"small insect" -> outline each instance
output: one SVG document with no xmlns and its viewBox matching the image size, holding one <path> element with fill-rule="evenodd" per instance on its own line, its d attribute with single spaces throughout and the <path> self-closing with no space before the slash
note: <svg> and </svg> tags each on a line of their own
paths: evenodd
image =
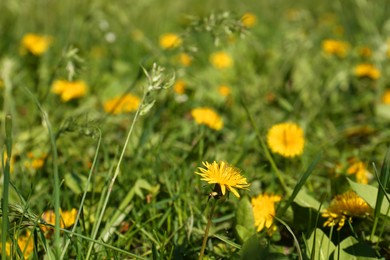
<svg viewBox="0 0 390 260">
<path fill-rule="evenodd" d="M 219 193 L 215 191 L 212 191 L 210 194 L 209 192 L 208 199 L 209 202 L 210 198 L 219 199 L 221 197 Z"/>
</svg>

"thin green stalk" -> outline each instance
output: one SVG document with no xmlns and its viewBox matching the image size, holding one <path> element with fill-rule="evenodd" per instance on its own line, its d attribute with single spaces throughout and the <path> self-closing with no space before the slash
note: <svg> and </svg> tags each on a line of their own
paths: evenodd
<svg viewBox="0 0 390 260">
<path fill-rule="evenodd" d="M 216 206 L 217 200 L 214 200 L 214 202 L 211 209 L 208 219 L 208 220 L 205 231 L 204 236 L 200 253 L 198 259 L 201 260 L 203 259 L 204 253 L 206 246 L 207 243 L 209 230 L 211 226 L 212 221 L 212 217 Z"/>
<path fill-rule="evenodd" d="M 252 126 L 256 134 L 256 136 L 264 152 L 266 157 L 270 163 L 273 170 L 284 192 L 288 194 L 289 192 L 287 185 L 285 183 L 281 173 L 272 157 L 272 156 L 267 147 L 261 136 L 259 131 L 249 110 L 242 96 L 241 97 L 241 101 L 242 105 L 244 108 Z"/>
<path fill-rule="evenodd" d="M 6 248 L 7 237 L 9 224 L 8 218 L 9 200 L 9 194 L 10 172 L 10 167 L 12 152 L 12 118 L 10 114 L 7 114 L 5 120 L 6 144 L 6 158 L 4 171 L 3 186 L 3 196 L 1 208 L 2 210 L 2 248 Z M 6 259 L 6 250 L 2 250 L 2 259 Z"/>
<path fill-rule="evenodd" d="M 93 241 L 96 238 L 99 227 L 103 218 L 103 216 L 107 207 L 108 202 L 116 179 L 119 174 L 121 164 L 124 157 L 125 152 L 131 136 L 136 122 L 140 114 L 141 108 L 149 92 L 145 91 L 140 104 L 141 104 L 138 108 L 128 133 L 120 156 L 113 176 L 109 185 L 106 197 L 99 217 L 93 232 L 92 237 Z M 89 259 L 91 255 L 92 249 L 94 242 L 90 243 L 86 259 Z"/>
<path fill-rule="evenodd" d="M 41 113 L 42 117 L 45 122 L 48 132 L 50 140 L 51 145 L 52 157 L 52 163 L 54 179 L 54 207 L 55 217 L 54 240 L 54 244 L 55 258 L 59 260 L 60 254 L 60 243 L 61 245 L 60 236 L 60 183 L 58 169 L 58 155 L 57 151 L 55 138 L 52 129 L 51 124 L 49 120 L 46 111 L 42 107 L 37 99 L 34 95 L 28 88 L 23 88 L 31 97 L 39 109 Z"/>
<path fill-rule="evenodd" d="M 87 192 L 88 192 L 90 183 L 91 183 L 92 175 L 95 169 L 96 164 L 98 155 L 99 153 L 101 142 L 101 130 L 98 128 L 96 128 L 99 134 L 98 144 L 97 145 L 95 154 L 93 162 L 89 172 L 89 174 L 86 185 L 85 186 L 83 195 L 74 224 L 72 230 L 73 234 L 75 232 L 83 207 Z M 63 259 L 70 243 L 72 238 L 72 234 L 71 234 L 66 243 L 61 255 L 61 259 Z"/>
</svg>

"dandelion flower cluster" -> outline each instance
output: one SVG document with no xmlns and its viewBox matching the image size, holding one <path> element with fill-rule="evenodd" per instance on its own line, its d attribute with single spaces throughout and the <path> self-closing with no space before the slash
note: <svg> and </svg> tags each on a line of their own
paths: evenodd
<svg viewBox="0 0 390 260">
<path fill-rule="evenodd" d="M 372 64 L 367 63 L 363 63 L 358 65 L 354 68 L 354 74 L 358 77 L 363 78 L 361 77 L 366 77 L 375 80 L 379 79 L 381 75 L 381 72 Z"/>
<path fill-rule="evenodd" d="M 117 114 L 124 113 L 132 112 L 137 110 L 140 104 L 140 98 L 134 95 L 130 94 L 127 94 L 123 96 L 119 96 L 112 99 L 108 100 L 104 103 L 104 111 L 107 113 Z"/>
<path fill-rule="evenodd" d="M 217 51 L 219 52 L 215 52 L 210 55 L 210 61 L 213 66 L 218 69 L 224 69 L 229 68 L 233 65 L 233 61 L 230 55 L 227 53 L 223 51 Z"/>
<path fill-rule="evenodd" d="M 358 183 L 367 184 L 368 182 L 368 177 L 370 174 L 370 173 L 367 169 L 365 164 L 361 161 L 352 160 L 350 163 L 350 165 L 347 170 L 347 173 L 350 175 L 354 175 L 356 176 L 356 180 Z"/>
<path fill-rule="evenodd" d="M 31 33 L 27 33 L 22 39 L 21 44 L 21 48 L 22 54 L 28 52 L 36 56 L 40 56 L 47 51 L 47 50 L 50 46 L 52 42 L 52 38 L 48 36 L 44 36 L 36 34 Z"/>
<path fill-rule="evenodd" d="M 168 33 L 161 35 L 159 41 L 160 47 L 164 49 L 172 49 L 178 47 L 182 44 L 182 40 L 181 37 L 176 34 L 172 33 Z"/>
<path fill-rule="evenodd" d="M 200 172 L 194 172 L 201 176 L 203 181 L 205 181 L 210 184 L 215 184 L 214 192 L 215 191 L 222 193 L 217 195 L 224 196 L 226 193 L 226 191 L 231 191 L 237 198 L 241 197 L 236 189 L 246 189 L 251 185 L 247 183 L 246 178 L 241 175 L 240 170 L 234 167 L 223 161 L 218 163 L 214 161 L 211 165 L 208 161 L 202 163 L 204 168 L 200 167 L 198 168 Z"/>
<path fill-rule="evenodd" d="M 258 232 L 259 232 L 265 228 L 272 230 L 271 228 L 273 224 L 273 220 L 275 215 L 275 203 L 280 201 L 281 197 L 277 195 L 273 195 L 264 193 L 265 194 L 261 194 L 256 197 L 252 198 L 251 202 L 253 211 L 255 224 L 257 231 Z"/>
<path fill-rule="evenodd" d="M 67 102 L 73 99 L 76 99 L 85 96 L 87 92 L 87 88 L 88 88 L 85 82 L 80 80 L 78 81 L 57 80 L 53 83 L 51 91 L 56 94 L 61 96 L 61 100 L 64 102 Z"/>
<path fill-rule="evenodd" d="M 331 39 L 327 39 L 322 42 L 322 48 L 324 52 L 328 54 L 337 56 L 341 58 L 346 56 L 349 48 L 349 44 L 346 42 L 338 40 Z"/>
<path fill-rule="evenodd" d="M 202 124 L 207 126 L 215 130 L 221 130 L 223 126 L 223 122 L 221 118 L 213 109 L 206 107 L 199 107 L 201 108 L 196 108 L 191 111 L 191 114 L 197 124 L 202 125 Z"/>
<path fill-rule="evenodd" d="M 283 123 L 272 126 L 269 130 L 267 136 L 267 141 L 268 145 L 273 152 L 281 155 L 285 157 L 294 157 L 302 154 L 305 142 L 303 130 L 297 125 L 293 123 Z"/>
<path fill-rule="evenodd" d="M 322 214 L 323 218 L 328 218 L 324 225 L 325 226 L 332 227 L 338 225 L 337 230 L 340 230 L 344 225 L 346 221 L 351 223 L 353 217 L 367 217 L 372 211 L 369 205 L 360 197 L 353 191 L 348 191 L 340 195 L 337 195 L 331 202 L 329 206 Z"/>
</svg>

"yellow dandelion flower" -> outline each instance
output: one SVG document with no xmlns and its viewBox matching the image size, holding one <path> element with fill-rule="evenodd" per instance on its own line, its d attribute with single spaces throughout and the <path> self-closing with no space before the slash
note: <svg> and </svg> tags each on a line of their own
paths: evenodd
<svg viewBox="0 0 390 260">
<path fill-rule="evenodd" d="M 26 51 L 36 56 L 40 56 L 47 51 L 47 50 L 50 46 L 52 42 L 52 37 L 39 35 L 31 33 L 27 33 L 22 39 L 21 44 L 21 51 L 23 55 Z"/>
<path fill-rule="evenodd" d="M 203 124 L 215 130 L 221 130 L 223 126 L 223 122 L 221 118 L 213 109 L 206 107 L 202 107 L 200 108 L 196 108 L 191 111 L 191 114 L 197 124 Z"/>
<path fill-rule="evenodd" d="M 27 259 L 30 257 L 33 252 L 34 248 L 33 238 L 30 230 L 27 230 L 24 235 L 19 236 L 17 241 L 19 247 L 23 253 L 23 256 Z"/>
<path fill-rule="evenodd" d="M 173 88 L 175 93 L 176 93 L 180 95 L 184 94 L 185 92 L 186 82 L 183 80 L 177 80 L 174 85 Z"/>
<path fill-rule="evenodd" d="M 223 161 L 218 163 L 214 161 L 212 164 L 205 162 L 202 163 L 205 168 L 200 167 L 198 168 L 200 172 L 194 172 L 201 176 L 201 180 L 205 181 L 210 184 L 215 184 L 214 190 L 221 194 L 217 194 L 223 197 L 226 193 L 226 190 L 232 192 L 237 198 L 241 197 L 236 189 L 247 189 L 251 185 L 247 183 L 247 180 L 241 175 L 240 170 L 234 167 Z"/>
<path fill-rule="evenodd" d="M 372 55 L 372 51 L 369 47 L 365 46 L 361 47 L 358 50 L 359 55 L 362 57 L 366 58 L 370 58 Z"/>
<path fill-rule="evenodd" d="M 283 123 L 272 126 L 269 130 L 267 136 L 267 141 L 268 145 L 273 152 L 281 155 L 285 157 L 292 157 L 300 155 L 303 153 L 304 144 L 305 142 L 303 130 L 297 125 L 293 123 Z"/>
<path fill-rule="evenodd" d="M 85 96 L 87 92 L 88 87 L 84 81 L 72 81 L 60 80 L 56 80 L 53 84 L 51 90 L 51 92 L 55 94 L 60 95 L 63 102 L 67 102 L 73 99 L 76 99 Z"/>
<path fill-rule="evenodd" d="M 382 96 L 382 103 L 387 104 L 385 105 L 390 105 L 390 89 L 386 90 Z"/>
<path fill-rule="evenodd" d="M 227 53 L 223 51 L 217 51 L 219 52 L 215 52 L 210 55 L 210 61 L 213 66 L 218 69 L 224 69 L 229 68 L 233 65 L 233 61 L 230 55 Z"/>
<path fill-rule="evenodd" d="M 346 56 L 349 48 L 349 44 L 347 42 L 336 40 L 331 39 L 327 39 L 322 42 L 322 48 L 324 52 L 328 54 L 337 56 L 341 58 Z"/>
<path fill-rule="evenodd" d="M 367 184 L 368 182 L 368 177 L 370 174 L 370 173 L 367 169 L 365 164 L 361 161 L 352 160 L 350 163 L 350 165 L 347 170 L 347 174 L 356 176 L 356 180 L 358 183 Z"/>
<path fill-rule="evenodd" d="M 178 55 L 178 62 L 185 67 L 187 67 L 191 65 L 192 63 L 192 57 L 188 54 L 183 52 Z"/>
<path fill-rule="evenodd" d="M 381 75 L 381 72 L 372 64 L 367 63 L 364 63 L 357 65 L 354 70 L 354 74 L 358 77 L 366 77 L 375 80 L 379 79 Z"/>
<path fill-rule="evenodd" d="M 275 202 L 279 202 L 281 200 L 281 196 L 275 195 L 267 194 L 263 193 L 265 194 L 260 194 L 260 195 L 251 199 L 251 201 L 254 217 L 255 224 L 257 231 L 258 232 L 259 232 L 265 228 L 269 229 L 272 227 L 275 214 Z"/>
<path fill-rule="evenodd" d="M 245 27 L 250 28 L 254 27 L 254 25 L 255 25 L 257 21 L 257 16 L 250 12 L 246 12 L 248 13 L 243 13 L 245 14 L 241 17 L 241 21 Z"/>
<path fill-rule="evenodd" d="M 222 85 L 218 87 L 218 91 L 221 96 L 226 97 L 230 95 L 231 93 L 231 88 L 229 86 L 225 85 Z"/>
<path fill-rule="evenodd" d="M 161 35 L 159 41 L 160 47 L 164 49 L 172 49 L 178 47 L 182 44 L 182 40 L 181 37 L 176 34 L 172 33 L 168 33 Z"/>
<path fill-rule="evenodd" d="M 68 228 L 72 226 L 75 222 L 77 215 L 78 211 L 74 208 L 73 208 L 69 211 L 62 211 L 62 209 L 60 209 L 60 227 L 63 228 Z M 55 214 L 53 210 L 48 210 L 43 213 L 41 217 L 46 223 L 51 225 L 55 225 Z M 52 229 L 51 227 L 44 225 L 40 226 L 43 232 L 44 232 L 48 231 Z"/>
<path fill-rule="evenodd" d="M 104 111 L 107 113 L 117 114 L 124 113 L 132 112 L 137 110 L 140 104 L 140 98 L 134 95 L 130 94 L 127 94 L 123 96 L 119 96 L 112 99 L 108 100 L 104 103 Z"/>
<path fill-rule="evenodd" d="M 346 221 L 351 223 L 353 217 L 357 217 L 362 218 L 367 217 L 373 211 L 368 204 L 353 191 L 348 191 L 340 195 L 337 195 L 331 202 L 329 206 L 322 214 L 323 218 L 328 218 L 324 225 L 325 226 L 332 227 L 338 225 L 337 230 L 340 230 L 344 225 Z"/>
</svg>

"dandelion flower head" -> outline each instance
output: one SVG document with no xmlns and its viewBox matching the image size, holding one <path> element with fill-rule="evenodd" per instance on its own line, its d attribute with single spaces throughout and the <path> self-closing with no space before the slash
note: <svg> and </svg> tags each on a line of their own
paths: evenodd
<svg viewBox="0 0 390 260">
<path fill-rule="evenodd" d="M 256 197 L 252 198 L 251 202 L 253 211 L 255 224 L 257 231 L 258 232 L 259 232 L 265 228 L 269 229 L 272 227 L 275 214 L 275 203 L 280 201 L 281 197 L 277 195 L 268 194 L 264 193 L 265 194 L 261 194 Z"/>
<path fill-rule="evenodd" d="M 368 216 L 372 211 L 369 205 L 360 197 L 353 191 L 348 191 L 340 195 L 337 195 L 331 202 L 329 206 L 322 214 L 323 218 L 328 218 L 324 225 L 325 226 L 332 227 L 338 225 L 337 230 L 340 230 L 344 225 L 347 220 L 351 223 L 352 221 L 352 217 L 360 217 L 360 218 Z"/>
<path fill-rule="evenodd" d="M 218 69 L 224 69 L 229 68 L 233 65 L 233 61 L 231 56 L 227 53 L 223 51 L 217 51 L 219 52 L 215 52 L 210 55 L 210 61 L 213 66 Z"/>
<path fill-rule="evenodd" d="M 118 114 L 123 113 L 127 113 L 132 112 L 137 110 L 140 104 L 140 98 L 137 96 L 127 93 L 129 94 L 123 95 L 125 96 L 120 96 L 107 100 L 104 104 L 104 111 L 107 113 Z"/>
<path fill-rule="evenodd" d="M 36 56 L 40 56 L 47 51 L 47 50 L 50 46 L 52 42 L 52 38 L 48 36 L 44 36 L 36 34 L 31 33 L 27 33 L 22 39 L 21 44 L 21 50 L 23 55 L 26 51 Z"/>
<path fill-rule="evenodd" d="M 303 130 L 299 126 L 294 123 L 286 122 L 288 123 L 283 123 L 272 126 L 269 130 L 267 136 L 267 141 L 268 145 L 273 152 L 281 155 L 285 157 L 294 157 L 302 154 L 305 142 Z"/>
<path fill-rule="evenodd" d="M 221 130 L 223 126 L 223 122 L 221 118 L 213 109 L 206 107 L 199 107 L 201 108 L 196 108 L 191 111 L 191 114 L 197 124 L 202 125 L 202 124 L 207 126 L 215 130 Z"/>
<path fill-rule="evenodd" d="M 60 227 L 63 228 L 68 228 L 72 226 L 75 222 L 77 215 L 78 211 L 74 208 L 69 211 L 62 211 L 62 209 L 60 209 Z M 55 225 L 55 214 L 53 210 L 48 210 L 43 213 L 41 217 L 46 223 L 51 225 Z M 41 225 L 41 229 L 45 232 L 51 229 L 50 227 L 43 225 Z"/>
<path fill-rule="evenodd" d="M 185 67 L 187 67 L 191 65 L 192 63 L 192 57 L 188 54 L 184 52 L 183 52 L 178 55 L 178 60 L 181 65 Z"/>
<path fill-rule="evenodd" d="M 61 100 L 64 102 L 67 102 L 73 99 L 76 99 L 85 96 L 88 88 L 85 82 L 80 80 L 78 81 L 57 80 L 53 83 L 52 87 L 51 92 L 61 96 Z"/>
<path fill-rule="evenodd" d="M 347 170 L 347 174 L 356 176 L 356 181 L 359 183 L 363 184 L 367 184 L 368 182 L 368 177 L 370 174 L 370 173 L 367 169 L 366 164 L 365 164 L 361 161 L 355 160 L 351 160 L 350 163 L 350 165 Z"/>
<path fill-rule="evenodd" d="M 349 44 L 346 42 L 338 40 L 331 39 L 327 39 L 322 42 L 322 48 L 324 52 L 328 54 L 337 56 L 341 58 L 345 57 L 347 54 L 349 48 Z"/>
<path fill-rule="evenodd" d="M 253 28 L 257 21 L 257 19 L 256 15 L 250 12 L 246 12 L 248 13 L 243 13 L 245 14 L 241 17 L 241 21 L 244 26 L 248 28 Z"/>
<path fill-rule="evenodd" d="M 178 47 L 182 44 L 182 40 L 180 36 L 174 33 L 167 33 L 160 36 L 159 41 L 160 47 L 164 49 L 172 49 Z"/>
<path fill-rule="evenodd" d="M 357 65 L 354 70 L 354 74 L 358 77 L 363 78 L 361 77 L 366 77 L 375 80 L 379 79 L 381 75 L 381 72 L 372 64 L 367 63 L 364 63 Z"/>
<path fill-rule="evenodd" d="M 185 89 L 187 84 L 186 83 L 184 80 L 180 80 L 180 79 L 176 81 L 173 87 L 175 93 L 179 94 L 180 95 L 185 94 Z"/>
<path fill-rule="evenodd" d="M 200 167 L 198 168 L 200 172 L 195 172 L 202 177 L 201 180 L 205 181 L 210 184 L 214 184 L 219 186 L 222 196 L 226 194 L 226 190 L 232 192 L 237 198 L 241 197 L 236 189 L 246 189 L 251 185 L 247 183 L 246 178 L 241 175 L 240 170 L 234 167 L 223 161 L 218 163 L 214 161 L 214 162 L 210 164 L 207 161 L 203 163 L 204 168 Z"/>
</svg>

